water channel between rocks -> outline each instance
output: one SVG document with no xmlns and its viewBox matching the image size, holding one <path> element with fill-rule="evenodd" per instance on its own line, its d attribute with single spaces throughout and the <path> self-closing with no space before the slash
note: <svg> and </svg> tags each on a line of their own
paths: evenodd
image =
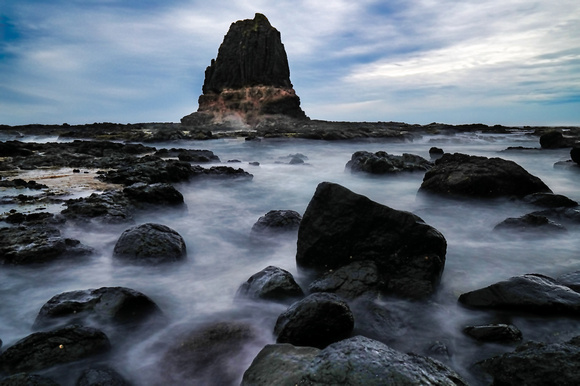
<svg viewBox="0 0 580 386">
<path fill-rule="evenodd" d="M 292 272 L 300 283 L 300 276 L 295 264 L 296 234 L 281 237 L 276 244 L 265 246 L 249 242 L 250 229 L 259 217 L 273 209 L 291 209 L 303 214 L 318 184 L 324 181 L 334 182 L 391 208 L 413 212 L 444 235 L 448 243 L 446 264 L 439 293 L 430 303 L 409 307 L 401 300 L 383 299 L 387 308 L 405 310 L 403 314 L 412 326 L 414 314 L 423 321 L 427 312 L 429 323 L 418 329 L 406 327 L 404 321 L 398 327 L 408 340 L 407 351 L 443 339 L 452 352 L 451 366 L 463 374 L 472 359 L 497 353 L 511 351 L 514 347 L 494 345 L 480 346 L 471 341 L 460 332 L 465 324 L 494 322 L 490 313 L 467 310 L 457 304 L 457 298 L 461 293 L 480 288 L 515 275 L 538 273 L 554 276 L 580 269 L 578 229 L 570 228 L 565 235 L 524 238 L 492 231 L 494 226 L 508 217 L 519 217 L 535 209 L 518 202 L 495 200 L 455 201 L 417 195 L 424 173 L 372 176 L 345 171 L 345 165 L 355 151 L 385 151 L 392 154 L 412 153 L 429 159 L 429 147 L 437 146 L 450 153 L 458 152 L 513 160 L 532 174 L 539 177 L 555 192 L 580 202 L 580 179 L 578 170 L 554 167 L 554 163 L 569 159 L 569 149 L 502 151 L 509 146 L 539 147 L 538 138 L 524 134 L 481 134 L 473 133 L 450 136 L 428 136 L 411 142 L 280 140 L 245 141 L 241 139 L 228 139 L 148 144 L 160 148 L 169 147 L 212 150 L 227 165 L 242 168 L 255 176 L 252 181 L 214 179 L 174 185 L 184 195 L 187 212 L 166 211 L 145 213 L 137 217 L 137 223 L 154 222 L 167 225 L 181 234 L 187 244 L 188 258 L 184 263 L 158 267 L 133 267 L 112 263 L 112 251 L 119 234 L 130 225 L 94 228 L 90 230 L 68 227 L 64 233 L 99 251 L 88 262 L 70 265 L 54 264 L 38 267 L 3 266 L 0 273 L 0 335 L 5 347 L 30 334 L 32 324 L 41 306 L 54 295 L 67 291 L 108 286 L 124 286 L 140 291 L 152 298 L 170 319 L 170 326 L 155 334 L 143 337 L 128 350 L 118 354 L 118 367 L 140 384 L 147 384 L 148 371 L 140 371 L 153 363 L 167 333 L 176 326 L 201 324 L 206 322 L 243 319 L 252 321 L 263 334 L 263 343 L 273 343 L 272 329 L 276 318 L 287 307 L 276 303 L 253 304 L 233 299 L 237 288 L 253 274 L 272 264 Z M 521 317 L 511 321 L 522 330 L 525 339 L 549 341 L 565 340 L 580 333 L 578 323 L 564 318 L 547 320 Z M 239 367 L 240 376 L 261 347 L 248 347 L 247 362 L 232 364 Z M 304 164 L 291 165 L 289 155 L 299 153 L 307 157 Z M 242 163 L 226 163 L 237 159 Z M 258 167 L 248 162 L 260 162 Z"/>
</svg>

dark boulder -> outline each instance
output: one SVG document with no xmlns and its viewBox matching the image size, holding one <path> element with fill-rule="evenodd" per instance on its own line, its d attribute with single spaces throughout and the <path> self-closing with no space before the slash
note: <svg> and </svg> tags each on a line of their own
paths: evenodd
<svg viewBox="0 0 580 386">
<path fill-rule="evenodd" d="M 436 147 L 431 147 L 429 150 L 429 154 L 431 159 L 434 160 L 441 158 L 442 155 L 443 157 L 444 151 L 444 150 L 440 148 Z"/>
<path fill-rule="evenodd" d="M 273 344 L 265 346 L 255 358 L 250 366 L 244 374 L 241 386 L 269 386 L 273 385 L 282 386 L 294 386 L 298 384 L 320 350 L 312 347 L 298 347 L 288 344 Z"/>
<path fill-rule="evenodd" d="M 228 166 L 213 166 L 212 168 L 206 169 L 199 167 L 195 167 L 194 170 L 195 172 L 194 177 L 200 177 L 221 178 L 234 179 L 249 180 L 253 179 L 253 175 L 247 172 L 240 168 L 236 169 Z"/>
<path fill-rule="evenodd" d="M 521 198 L 533 193 L 543 192 L 550 193 L 551 191 L 539 178 L 530 174 L 515 162 L 497 158 L 489 158 L 456 153 L 452 154 L 447 153 L 435 162 L 435 166 L 425 174 L 420 191 L 452 196 L 462 196 L 488 198 L 507 197 L 515 196 Z"/>
<path fill-rule="evenodd" d="M 239 366 L 249 366 L 249 361 L 247 357 L 246 345 L 255 345 L 259 340 L 258 334 L 250 324 L 239 322 L 220 322 L 199 327 L 179 336 L 175 342 L 165 353 L 159 363 L 159 371 L 163 382 L 158 384 L 175 385 L 239 385 L 240 377 L 243 371 Z"/>
<path fill-rule="evenodd" d="M 18 373 L 0 380 L 0 386 L 59 386 L 59 384 L 55 382 L 51 379 L 37 374 L 23 373 Z"/>
<path fill-rule="evenodd" d="M 382 174 L 402 172 L 425 171 L 430 169 L 433 165 L 431 162 L 419 156 L 405 153 L 401 156 L 391 155 L 383 151 L 373 153 L 365 151 L 358 151 L 353 154 L 350 161 L 347 162 L 346 169 L 350 169 L 351 172 L 365 172 L 373 174 Z"/>
<path fill-rule="evenodd" d="M 412 213 L 396 210 L 372 201 L 364 196 L 356 194 L 340 185 L 324 182 L 319 185 L 306 210 L 299 228 L 296 260 L 299 268 L 316 272 L 319 276 L 330 270 L 334 270 L 357 261 L 375 261 L 383 285 L 381 289 L 385 292 L 411 298 L 423 298 L 432 294 L 437 288 L 445 263 L 446 241 L 442 234 Z"/>
<path fill-rule="evenodd" d="M 275 236 L 283 232 L 290 232 L 298 230 L 302 217 L 298 212 L 291 210 L 272 210 L 260 217 L 252 227 L 250 235 L 252 239 L 258 239 L 266 237 L 266 238 Z"/>
<path fill-rule="evenodd" d="M 573 207 L 578 206 L 578 202 L 572 200 L 565 196 L 557 194 L 549 193 L 534 193 L 524 197 L 523 201 L 530 204 L 541 207 L 546 208 Z"/>
<path fill-rule="evenodd" d="M 161 157 L 177 157 L 181 161 L 187 162 L 198 163 L 220 162 L 219 157 L 209 150 L 178 149 L 173 148 L 171 149 L 161 149 L 156 152 L 155 155 Z"/>
<path fill-rule="evenodd" d="M 115 245 L 113 253 L 114 258 L 121 261 L 142 264 L 153 264 L 171 262 L 182 260 L 186 257 L 186 247 L 185 242 L 179 233 L 169 227 L 160 224 L 146 223 L 128 229 L 123 232 Z"/>
<path fill-rule="evenodd" d="M 365 294 L 372 296 L 376 295 L 384 285 L 381 281 L 379 272 L 375 261 L 366 260 L 368 261 L 357 261 L 333 271 L 329 271 L 320 278 L 311 283 L 308 289 L 311 293 L 316 292 L 329 292 L 334 293 L 346 299 L 354 299 Z"/>
<path fill-rule="evenodd" d="M 558 208 L 552 208 L 534 212 L 532 214 L 546 217 L 554 221 L 569 224 L 580 224 L 580 208 L 576 207 L 570 208 L 565 208 L 560 207 Z"/>
<path fill-rule="evenodd" d="M 187 181 L 199 174 L 197 170 L 193 168 L 190 163 L 176 160 L 165 160 L 155 156 L 145 156 L 141 158 L 137 158 L 129 164 L 125 164 L 98 176 L 99 179 L 105 182 L 120 184 L 128 186 L 138 183 L 154 184 L 155 183 L 173 183 Z"/>
<path fill-rule="evenodd" d="M 130 386 L 130 383 L 125 380 L 119 373 L 114 370 L 110 368 L 91 368 L 83 371 L 75 386 Z"/>
<path fill-rule="evenodd" d="M 576 292 L 570 288 L 547 276 L 536 274 L 526 274 L 493 284 L 487 287 L 462 294 L 459 298 L 459 302 L 468 307 L 477 308 L 527 312 L 550 316 L 555 315 L 580 315 L 580 293 Z"/>
<path fill-rule="evenodd" d="M 68 219 L 83 223 L 87 223 L 94 220 L 104 224 L 114 224 L 129 223 L 133 221 L 133 217 L 134 207 L 126 195 L 119 191 L 106 191 L 102 193 L 94 193 L 87 197 L 83 197 L 76 199 L 70 199 L 65 202 L 66 208 L 60 213 Z"/>
<path fill-rule="evenodd" d="M 40 329 L 73 323 L 95 325 L 110 324 L 127 326 L 133 328 L 143 323 L 153 316 L 162 314 L 160 308 L 148 297 L 142 293 L 128 288 L 120 287 L 104 287 L 97 289 L 80 290 L 62 293 L 53 297 L 43 305 L 38 314 L 32 328 Z"/>
<path fill-rule="evenodd" d="M 280 268 L 272 266 L 269 266 L 261 271 L 253 275 L 243 284 L 239 288 L 236 295 L 252 299 L 257 299 L 277 301 L 286 301 L 302 297 L 304 293 L 294 279 L 293 275 L 289 272 Z"/>
<path fill-rule="evenodd" d="M 167 183 L 146 184 L 142 183 L 138 183 L 123 189 L 123 193 L 134 203 L 138 205 L 148 204 L 158 206 L 178 206 L 184 204 L 184 199 L 182 194 L 173 186 Z"/>
<path fill-rule="evenodd" d="M 380 342 L 361 336 L 358 336 L 332 344 L 318 353 L 307 369 L 298 385 L 366 385 L 448 385 L 452 386 L 467 385 L 460 375 L 443 364 L 433 359 L 413 354 L 405 354 L 397 351 Z"/>
<path fill-rule="evenodd" d="M 0 157 L 13 157 L 17 156 L 26 157 L 32 155 L 33 151 L 29 149 L 25 143 L 18 141 L 7 141 L 5 142 L 0 142 Z"/>
<path fill-rule="evenodd" d="M 518 328 L 512 325 L 502 324 L 490 324 L 488 325 L 468 326 L 463 329 L 463 332 L 467 335 L 479 341 L 490 342 L 510 343 L 522 340 L 522 333 Z"/>
<path fill-rule="evenodd" d="M 95 250 L 82 244 L 77 240 L 63 237 L 58 229 L 50 226 L 19 226 L 17 227 L 10 227 L 0 228 L 0 263 L 20 265 L 46 263 L 58 260 L 65 259 L 73 261 L 79 258 L 91 255 Z"/>
<path fill-rule="evenodd" d="M 580 337 L 576 337 L 565 343 L 547 343 L 527 342 L 518 347 L 515 351 L 491 358 L 478 363 L 484 370 L 493 376 L 493 385 L 518 386 L 522 385 L 535 386 L 553 385 L 570 386 L 577 385 L 580 378 Z"/>
<path fill-rule="evenodd" d="M 0 356 L 0 367 L 10 374 L 15 374 L 20 372 L 37 371 L 60 364 L 68 363 L 103 353 L 110 349 L 110 344 L 106 335 L 97 329 L 75 325 L 51 331 L 34 333 L 22 339 L 4 351 Z"/>
<path fill-rule="evenodd" d="M 527 214 L 518 218 L 508 218 L 495 226 L 493 231 L 516 231 L 522 234 L 525 232 L 534 237 L 540 236 L 548 236 L 554 234 L 554 232 L 566 232 L 566 228 L 559 224 L 547 218 L 547 217 L 535 214 Z"/>
<path fill-rule="evenodd" d="M 576 164 L 580 164 L 580 148 L 579 146 L 575 146 L 571 149 L 570 154 L 572 161 L 576 163 Z"/>
<path fill-rule="evenodd" d="M 574 138 L 568 138 L 563 136 L 562 132 L 555 130 L 546 133 L 540 136 L 540 141 L 539 139 L 540 144 L 543 149 L 553 149 L 570 147 L 574 146 L 575 142 L 576 142 Z"/>
<path fill-rule="evenodd" d="M 298 346 L 306 346 L 323 348 L 332 343 L 349 337 L 354 327 L 354 317 L 347 303 L 336 295 L 327 293 L 314 293 L 293 304 L 277 318 L 274 333 L 277 337 L 277 343 L 289 343 Z"/>
</svg>

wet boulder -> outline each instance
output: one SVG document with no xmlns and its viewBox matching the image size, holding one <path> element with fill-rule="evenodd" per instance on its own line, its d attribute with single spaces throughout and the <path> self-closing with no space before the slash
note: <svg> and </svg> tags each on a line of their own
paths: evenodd
<svg viewBox="0 0 580 386">
<path fill-rule="evenodd" d="M 449 196 L 458 196 L 487 198 L 510 197 L 514 196 L 520 198 L 535 193 L 551 193 L 550 189 L 537 177 L 530 174 L 515 162 L 498 158 L 491 158 L 467 155 L 458 153 L 452 154 L 447 153 L 435 162 L 435 166 L 425 174 L 419 191 Z"/>
<path fill-rule="evenodd" d="M 270 238 L 280 234 L 280 233 L 297 231 L 299 227 L 302 217 L 298 212 L 291 210 L 272 210 L 260 217 L 252 227 L 250 237 L 254 240 L 259 240 L 265 238 Z"/>
<path fill-rule="evenodd" d="M 155 156 L 146 156 L 136 159 L 128 164 L 122 165 L 115 169 L 102 174 L 97 178 L 103 181 L 128 186 L 138 183 L 152 184 L 157 183 L 171 183 L 187 181 L 199 173 L 194 169 L 190 163 L 176 160 L 165 160 Z"/>
<path fill-rule="evenodd" d="M 467 335 L 479 341 L 490 342 L 510 343 L 522 340 L 522 333 L 516 326 L 504 324 L 487 324 L 489 325 L 468 326 L 463 329 L 463 332 Z"/>
<path fill-rule="evenodd" d="M 431 147 L 429 150 L 429 154 L 431 159 L 434 160 L 441 158 L 445 152 L 444 151 L 443 149 L 436 147 Z"/>
<path fill-rule="evenodd" d="M 250 363 L 245 349 L 246 345 L 256 345 L 261 342 L 258 334 L 251 325 L 241 322 L 219 322 L 199 327 L 178 336 L 176 340 L 163 355 L 159 363 L 159 371 L 162 382 L 158 384 L 187 385 L 230 385 L 239 384 L 240 376 Z"/>
<path fill-rule="evenodd" d="M 570 154 L 572 161 L 576 163 L 576 164 L 580 164 L 580 146 L 575 146 L 571 149 Z"/>
<path fill-rule="evenodd" d="M 94 253 L 93 249 L 82 244 L 77 240 L 63 237 L 58 229 L 50 226 L 19 226 L 17 227 L 8 227 L 0 228 L 0 263 L 5 264 L 24 265 L 46 263 L 64 259 L 73 261 L 90 255 Z"/>
<path fill-rule="evenodd" d="M 564 136 L 562 132 L 557 130 L 553 130 L 545 133 L 546 134 L 541 135 L 539 140 L 540 144 L 543 149 L 553 149 L 570 147 L 574 146 L 575 142 L 576 142 L 574 138 L 569 138 Z"/>
<path fill-rule="evenodd" d="M 493 231 L 505 231 L 520 232 L 520 234 L 527 233 L 534 237 L 540 236 L 546 236 L 554 234 L 556 232 L 566 232 L 566 228 L 559 224 L 547 218 L 547 217 L 536 214 L 527 214 L 518 218 L 508 218 L 495 226 Z"/>
<path fill-rule="evenodd" d="M 573 207 L 578 206 L 578 202 L 574 201 L 567 197 L 562 195 L 550 193 L 534 193 L 524 197 L 523 201 L 530 204 L 541 207 L 546 208 Z"/>
<path fill-rule="evenodd" d="M 265 346 L 254 359 L 250 367 L 245 371 L 241 385 L 244 386 L 269 386 L 273 385 L 282 386 L 294 386 L 298 384 L 313 360 L 321 350 L 313 347 L 297 347 L 290 344 L 271 344 Z"/>
<path fill-rule="evenodd" d="M 430 358 L 412 354 L 405 354 L 397 351 L 378 341 L 361 336 L 357 336 L 330 345 L 319 352 L 304 373 L 298 385 L 366 385 L 364 386 L 393 384 L 402 385 L 448 385 L 452 386 L 467 385 L 460 375 L 440 362 Z"/>
<path fill-rule="evenodd" d="M 467 307 L 476 308 L 528 312 L 543 315 L 565 315 L 576 316 L 580 315 L 580 294 L 552 278 L 537 274 L 526 274 L 493 284 L 487 287 L 462 294 L 459 298 L 459 302 Z"/>
<path fill-rule="evenodd" d="M 374 174 L 382 174 L 402 172 L 425 171 L 430 169 L 433 165 L 431 162 L 419 156 L 405 153 L 401 156 L 391 155 L 383 151 L 373 153 L 366 151 L 358 151 L 353 154 L 350 161 L 347 161 L 346 168 L 353 172 L 364 172 Z"/>
<path fill-rule="evenodd" d="M 277 343 L 288 343 L 298 346 L 306 346 L 323 348 L 332 343 L 349 337 L 354 327 L 354 317 L 347 303 L 336 295 L 327 293 L 314 293 L 293 304 L 283 313 L 279 316 L 275 324 L 274 333 L 277 337 Z"/>
<path fill-rule="evenodd" d="M 308 288 L 311 293 L 318 292 L 329 292 L 334 293 L 346 299 L 353 299 L 365 295 L 375 296 L 384 285 L 381 281 L 379 272 L 375 261 L 357 261 L 333 271 L 329 271 L 320 278 L 311 283 Z"/>
<path fill-rule="evenodd" d="M 141 264 L 154 264 L 179 261 L 186 258 L 186 246 L 185 242 L 180 234 L 174 230 L 164 225 L 151 223 L 146 223 L 129 228 L 122 233 L 115 246 L 113 252 L 113 257 L 119 261 Z"/>
<path fill-rule="evenodd" d="M 60 329 L 44 332 L 34 333 L 22 339 L 5 350 L 0 356 L 0 368 L 10 374 L 42 370 L 60 364 L 69 363 L 107 352 L 110 348 L 110 342 L 106 335 L 98 329 L 76 325 L 72 325 Z"/>
<path fill-rule="evenodd" d="M 66 208 L 60 213 L 68 219 L 83 223 L 87 223 L 91 221 L 97 221 L 104 224 L 118 224 L 132 222 L 133 218 L 134 207 L 126 195 L 119 191 L 106 191 L 102 193 L 94 193 L 89 196 L 76 199 L 70 199 L 65 202 Z"/>
<path fill-rule="evenodd" d="M 553 221 L 560 222 L 568 224 L 580 224 L 580 208 L 578 207 L 569 208 L 565 207 L 560 207 L 556 208 L 551 208 L 538 211 L 532 213 L 532 214 L 546 217 Z"/>
<path fill-rule="evenodd" d="M 142 293 L 128 288 L 120 287 L 104 287 L 97 289 L 91 289 L 65 292 L 55 296 L 42 306 L 32 328 L 38 329 L 75 323 L 89 325 L 97 325 L 110 324 L 127 326 L 133 328 L 145 322 L 155 315 L 161 315 L 161 310 L 151 299 Z"/>
<path fill-rule="evenodd" d="M 130 386 L 131 384 L 124 379 L 118 372 L 110 368 L 91 368 L 83 371 L 76 384 L 76 386 Z"/>
<path fill-rule="evenodd" d="M 299 268 L 320 276 L 331 270 L 336 270 L 357 261 L 372 261 L 376 264 L 380 276 L 381 290 L 388 293 L 411 298 L 423 298 L 432 294 L 437 288 L 445 263 L 446 241 L 442 234 L 412 213 L 396 210 L 372 201 L 366 197 L 355 193 L 337 184 L 325 182 L 318 185 L 316 191 L 307 208 L 299 227 L 296 260 Z"/>
<path fill-rule="evenodd" d="M 261 271 L 253 275 L 244 283 L 240 286 L 237 292 L 237 296 L 245 298 L 278 301 L 286 301 L 302 297 L 304 293 L 294 279 L 293 275 L 289 272 L 280 268 L 272 266 L 269 266 Z"/>
<path fill-rule="evenodd" d="M 567 342 L 546 344 L 548 343 L 527 342 L 517 347 L 514 351 L 487 359 L 478 363 L 485 371 L 493 376 L 493 384 L 511 386 L 527 385 L 532 386 L 555 385 L 577 385 L 580 378 L 580 337 L 576 337 Z"/>
<path fill-rule="evenodd" d="M 153 184 L 137 183 L 123 189 L 123 193 L 135 204 L 141 206 L 145 205 L 166 206 L 178 206 L 184 204 L 184 197 L 175 187 L 167 183 L 157 183 Z"/>
</svg>

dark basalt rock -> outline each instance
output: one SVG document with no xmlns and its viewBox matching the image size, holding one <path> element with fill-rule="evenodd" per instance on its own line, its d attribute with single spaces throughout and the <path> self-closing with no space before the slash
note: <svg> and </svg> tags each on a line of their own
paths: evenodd
<svg viewBox="0 0 580 386">
<path fill-rule="evenodd" d="M 156 152 L 155 155 L 161 157 L 177 157 L 181 161 L 196 163 L 220 162 L 220 158 L 211 151 L 209 150 L 203 150 L 181 149 L 171 148 L 173 149 L 161 149 Z"/>
<path fill-rule="evenodd" d="M 468 326 L 463 329 L 463 332 L 469 336 L 479 341 L 490 342 L 496 342 L 509 343 L 522 340 L 522 333 L 518 328 L 512 325 L 502 324 L 489 324 L 491 325 Z"/>
<path fill-rule="evenodd" d="M 34 329 L 39 329 L 74 323 L 88 325 L 102 325 L 111 324 L 135 327 L 145 322 L 153 316 L 162 314 L 160 308 L 147 296 L 137 291 L 122 287 L 104 287 L 97 289 L 80 290 L 62 293 L 53 297 L 41 307 L 33 326 Z"/>
<path fill-rule="evenodd" d="M 136 183 L 144 183 L 148 184 L 161 183 L 171 183 L 187 181 L 199 173 L 194 169 L 190 163 L 174 160 L 164 160 L 155 156 L 146 156 L 135 160 L 130 164 L 121 166 L 114 170 L 109 171 L 97 177 L 102 181 L 130 186 Z"/>
<path fill-rule="evenodd" d="M 459 302 L 468 307 L 476 308 L 528 312 L 547 316 L 556 315 L 567 315 L 576 316 L 580 315 L 580 293 L 576 292 L 570 288 L 547 276 L 536 274 L 526 274 L 493 284 L 487 287 L 462 294 L 459 298 Z"/>
<path fill-rule="evenodd" d="M 94 328 L 74 325 L 52 331 L 34 333 L 19 341 L 4 351 L 0 356 L 0 367 L 11 375 L 21 372 L 36 371 L 44 369 L 60 364 L 73 362 L 88 357 L 103 353 L 110 349 L 110 344 L 106 334 Z"/>
<path fill-rule="evenodd" d="M 533 205 L 545 208 L 574 207 L 578 206 L 578 202 L 572 200 L 565 196 L 557 194 L 549 193 L 534 193 L 524 197 L 523 201 Z"/>
<path fill-rule="evenodd" d="M 406 354 L 396 351 L 382 343 L 362 336 L 358 336 L 332 344 L 318 353 L 307 369 L 298 385 L 388 385 L 448 385 L 452 386 L 467 385 L 460 375 L 443 364 L 433 359 L 413 354 Z"/>
<path fill-rule="evenodd" d="M 373 153 L 365 151 L 358 151 L 353 154 L 350 161 L 347 162 L 346 169 L 350 169 L 351 172 L 365 172 L 373 174 L 383 174 L 403 172 L 424 171 L 429 170 L 433 165 L 431 162 L 419 156 L 405 153 L 401 156 L 391 155 L 383 151 Z"/>
<path fill-rule="evenodd" d="M 517 231 L 522 233 L 525 232 L 535 237 L 542 235 L 547 236 L 556 232 L 566 232 L 566 228 L 559 224 L 548 219 L 547 217 L 535 214 L 527 214 L 518 218 L 508 218 L 495 226 L 493 231 Z"/>
<path fill-rule="evenodd" d="M 182 237 L 174 230 L 164 225 L 150 223 L 146 223 L 128 229 L 124 231 L 115 245 L 113 253 L 113 257 L 120 261 L 138 264 L 154 264 L 172 262 L 178 261 L 186 258 L 186 246 Z"/>
<path fill-rule="evenodd" d="M 436 147 L 431 147 L 429 150 L 429 154 L 432 160 L 435 160 L 441 158 L 441 156 L 445 153 L 443 149 Z"/>
<path fill-rule="evenodd" d="M 271 236 L 283 232 L 289 232 L 298 230 L 302 217 L 298 212 L 291 210 L 272 210 L 258 219 L 258 221 L 252 226 L 251 233 L 252 236 Z"/>
<path fill-rule="evenodd" d="M 255 358 L 250 366 L 244 374 L 241 386 L 269 386 L 273 385 L 282 386 L 293 386 L 297 385 L 320 350 L 312 347 L 298 347 L 288 344 L 273 344 L 265 346 Z"/>
<path fill-rule="evenodd" d="M 580 210 L 578 207 L 568 208 L 563 208 L 552 208 L 534 212 L 531 214 L 547 217 L 552 220 L 558 222 L 574 224 L 580 224 Z"/>
<path fill-rule="evenodd" d="M 311 293 L 316 292 L 329 292 L 334 293 L 346 299 L 354 299 L 365 294 L 372 296 L 376 295 L 384 285 L 381 281 L 379 272 L 375 261 L 358 261 L 342 267 L 334 271 L 328 272 L 322 277 L 311 283 L 308 289 Z"/>
<path fill-rule="evenodd" d="M 56 228 L 48 226 L 21 226 L 17 227 L 10 227 L 0 228 L 0 263 L 20 265 L 46 263 L 62 259 L 73 260 L 93 254 L 93 249 L 82 244 L 78 240 L 62 237 L 60 231 Z"/>
<path fill-rule="evenodd" d="M 553 149 L 571 147 L 577 142 L 574 138 L 570 138 L 564 137 L 561 131 L 553 130 L 555 131 L 550 131 L 540 136 L 540 144 L 543 149 Z"/>
<path fill-rule="evenodd" d="M 295 280 L 291 273 L 278 267 L 269 266 L 261 271 L 251 276 L 248 281 L 240 286 L 237 292 L 237 296 L 246 297 L 252 299 L 257 299 L 277 301 L 286 301 L 302 297 L 304 294 L 302 290 Z"/>
<path fill-rule="evenodd" d="M 66 208 L 61 212 L 67 219 L 85 223 L 94 220 L 107 224 L 118 224 L 132 222 L 133 218 L 134 206 L 125 194 L 119 191 L 107 191 L 100 194 L 95 192 L 89 196 L 76 199 L 70 199 L 65 202 Z"/>
<path fill-rule="evenodd" d="M 0 181 L 0 187 L 19 188 L 25 188 L 33 190 L 39 190 L 48 188 L 48 185 L 40 184 L 35 181 L 31 180 L 32 181 L 26 181 L 22 179 L 14 179 L 12 180 L 4 180 Z"/>
<path fill-rule="evenodd" d="M 247 344 L 255 344 L 259 340 L 257 332 L 250 325 L 240 322 L 219 322 L 214 324 L 203 326 L 180 336 L 163 356 L 159 363 L 159 372 L 163 381 L 159 384 L 184 385 L 232 385 L 239 384 L 238 366 L 247 366 L 247 353 L 244 349 Z"/>
<path fill-rule="evenodd" d="M 580 164 L 580 148 L 579 146 L 575 146 L 571 149 L 570 154 L 572 161 L 576 163 L 576 164 Z"/>
<path fill-rule="evenodd" d="M 452 154 L 447 153 L 435 162 L 435 166 L 426 173 L 420 189 L 422 191 L 451 196 L 462 196 L 486 198 L 508 197 L 515 196 L 520 198 L 535 193 L 551 193 L 551 191 L 539 178 L 532 175 L 514 162 L 498 158 L 489 158 L 456 153 Z"/>
<path fill-rule="evenodd" d="M 138 183 L 123 189 L 123 194 L 136 204 L 142 206 L 145 204 L 159 206 L 179 206 L 184 204 L 184 197 L 176 188 L 169 184 L 165 183 L 148 184 Z"/>
<path fill-rule="evenodd" d="M 306 346 L 323 348 L 332 343 L 349 337 L 354 327 L 354 317 L 347 303 L 336 295 L 327 293 L 314 293 L 293 304 L 278 317 L 273 333 L 277 336 L 277 343 L 289 343 L 298 346 Z"/>
<path fill-rule="evenodd" d="M 517 386 L 524 385 L 534 386 L 555 385 L 577 385 L 580 378 L 580 337 L 576 337 L 565 343 L 554 343 L 550 344 L 534 342 L 527 342 L 517 347 L 515 351 L 491 358 L 478 363 L 484 370 L 493 376 L 493 385 Z"/>
<path fill-rule="evenodd" d="M 354 193 L 340 185 L 324 182 L 319 185 L 306 210 L 299 228 L 296 259 L 298 267 L 321 275 L 330 270 L 334 270 L 358 261 L 372 261 L 376 263 L 381 281 L 385 284 L 380 290 L 396 295 L 413 298 L 423 298 L 432 294 L 437 287 L 445 264 L 446 244 L 445 237 L 434 228 L 424 223 L 422 219 L 412 213 L 396 210 L 372 201 L 366 197 Z"/>
<path fill-rule="evenodd" d="M 61 386 L 55 382 L 51 379 L 40 375 L 27 373 L 18 373 L 0 380 L 0 386 Z"/>
<path fill-rule="evenodd" d="M 92 368 L 90 369 L 86 369 L 81 375 L 77 382 L 76 386 L 130 386 L 131 384 L 124 379 L 119 373 L 114 370 L 110 368 Z"/>
</svg>

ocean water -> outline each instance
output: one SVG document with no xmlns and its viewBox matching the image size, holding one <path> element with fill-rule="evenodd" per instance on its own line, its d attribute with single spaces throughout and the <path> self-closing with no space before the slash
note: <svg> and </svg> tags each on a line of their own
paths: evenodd
<svg viewBox="0 0 580 386">
<path fill-rule="evenodd" d="M 443 341 L 449 350 L 448 364 L 468 378 L 471 362 L 491 355 L 512 350 L 514 346 L 477 344 L 461 333 L 464 325 L 497 322 L 497 316 L 485 312 L 466 310 L 457 304 L 457 296 L 515 275 L 534 273 L 555 276 L 580 269 L 578 229 L 572 227 L 563 235 L 527 238 L 492 231 L 494 226 L 508 217 L 518 217 L 536 209 L 521 203 L 504 200 L 449 200 L 417 194 L 424 173 L 372 176 L 345 171 L 345 165 L 356 150 L 385 151 L 391 154 L 413 153 L 429 159 L 429 147 L 436 146 L 447 151 L 513 160 L 543 181 L 555 192 L 580 201 L 580 175 L 578 169 L 553 167 L 556 162 L 569 159 L 569 150 L 537 150 L 503 151 L 509 146 L 539 147 L 538 138 L 523 132 L 510 134 L 459 134 L 451 136 L 425 136 L 410 142 L 395 142 L 382 140 L 336 141 L 265 139 L 261 141 L 246 141 L 242 138 L 153 144 L 156 148 L 171 147 L 212 150 L 227 166 L 240 167 L 254 175 L 253 181 L 207 180 L 177 184 L 176 188 L 184 194 L 187 211 L 157 211 L 139 214 L 136 223 L 154 222 L 164 224 L 178 231 L 186 241 L 189 256 L 184 263 L 159 267 L 138 267 L 115 264 L 112 259 L 112 250 L 119 236 L 129 225 L 87 228 L 67 226 L 64 233 L 94 248 L 99 252 L 87 261 L 77 264 L 55 264 L 39 267 L 2 266 L 0 270 L 0 336 L 5 348 L 31 333 L 31 326 L 41 306 L 54 295 L 67 291 L 108 286 L 124 286 L 143 292 L 156 302 L 168 318 L 167 326 L 153 333 L 142 336 L 114 352 L 114 367 L 136 384 L 157 384 L 155 366 L 172 332 L 185 326 L 194 327 L 208 322 L 243 320 L 254 324 L 262 338 L 228 366 L 240 377 L 264 344 L 274 342 L 272 331 L 276 318 L 287 306 L 274 303 L 253 304 L 234 299 L 237 288 L 253 274 L 272 264 L 291 272 L 301 281 L 295 263 L 296 234 L 284 235 L 273 245 L 261 245 L 250 242 L 249 236 L 252 225 L 271 209 L 291 209 L 303 214 L 319 182 L 336 182 L 383 205 L 417 214 L 444 235 L 448 243 L 446 264 L 439 293 L 429 302 L 418 304 L 387 298 L 381 300 L 384 307 L 400 313 L 402 333 L 409 335 L 395 348 L 420 352 L 435 341 Z M 511 321 L 522 330 L 525 339 L 559 341 L 580 334 L 578 322 L 564 318 L 546 319 L 530 317 L 514 317 Z M 289 156 L 298 153 L 307 157 L 305 164 L 289 165 Z M 258 167 L 248 162 L 260 162 Z M 0 195 L 12 194 L 5 190 Z"/>
</svg>

